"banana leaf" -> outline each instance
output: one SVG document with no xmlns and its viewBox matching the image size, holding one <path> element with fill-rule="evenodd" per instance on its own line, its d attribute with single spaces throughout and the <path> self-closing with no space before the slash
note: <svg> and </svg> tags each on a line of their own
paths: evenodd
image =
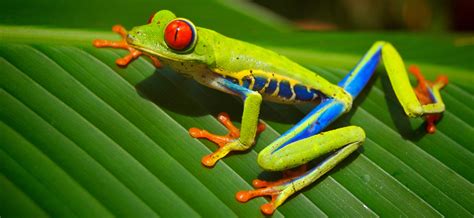
<svg viewBox="0 0 474 218">
<path fill-rule="evenodd" d="M 256 178 L 277 178 L 280 174 L 263 172 L 256 163 L 257 153 L 301 119 L 314 105 L 293 106 L 263 103 L 260 117 L 268 126 L 251 150 L 226 157 L 211 169 L 201 166 L 200 159 L 217 148 L 211 142 L 190 138 L 188 128 L 197 127 L 225 135 L 226 130 L 214 117 L 220 112 L 227 111 L 238 127 L 243 105 L 239 99 L 202 86 L 165 68 L 156 70 L 146 58 L 140 58 L 124 69 L 116 66 L 113 61 L 126 53 L 112 49 L 95 49 L 90 43 L 95 38 L 117 39 L 108 29 L 114 23 L 122 23 L 128 27 L 143 24 L 153 11 L 167 8 L 201 26 L 272 49 L 313 70 L 335 83 L 347 74 L 374 41 L 383 40 L 392 42 L 408 64 L 417 64 L 430 80 L 439 74 L 446 74 L 451 81 L 442 93 L 447 109 L 439 123 L 435 134 L 425 134 L 422 118 L 408 121 L 396 100 L 383 68 L 379 67 L 369 86 L 355 102 L 352 111 L 331 125 L 330 129 L 351 125 L 361 126 L 368 135 L 363 147 L 325 176 L 292 197 L 275 212 L 274 217 L 333 216 L 447 216 L 472 217 L 474 212 L 474 161 L 473 98 L 474 46 L 456 43 L 467 35 L 396 33 L 297 32 L 284 20 L 245 1 L 161 1 L 154 3 L 147 1 L 83 1 L 79 2 L 23 0 L 19 2 L 4 2 L 0 12 L 0 216 L 46 217 L 51 216 L 74 217 L 151 216 L 180 217 L 262 216 L 258 208 L 268 200 L 258 198 L 242 205 L 233 198 L 237 190 L 252 189 L 251 181 Z"/>
</svg>

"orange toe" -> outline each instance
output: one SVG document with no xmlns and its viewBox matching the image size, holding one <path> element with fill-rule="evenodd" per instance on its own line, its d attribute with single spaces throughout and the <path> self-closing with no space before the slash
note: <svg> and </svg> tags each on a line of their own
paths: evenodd
<svg viewBox="0 0 474 218">
<path fill-rule="evenodd" d="M 414 74 L 418 81 L 418 85 L 414 89 L 416 95 L 421 104 L 424 105 L 434 103 L 429 89 L 436 85 L 441 86 L 438 88 L 441 88 L 448 84 L 448 78 L 443 75 L 438 76 L 436 80 L 433 82 L 426 80 L 419 69 L 416 65 L 409 66 L 409 71 Z M 441 114 L 428 114 L 423 117 L 426 121 L 426 131 L 431 134 L 435 132 L 436 128 L 435 123 L 441 118 Z"/>
<path fill-rule="evenodd" d="M 208 132 L 208 131 L 194 127 L 189 129 L 189 133 L 191 137 L 195 138 L 199 138 L 206 139 L 218 145 L 219 149 L 211 154 L 203 157 L 201 161 L 202 164 L 207 167 L 213 167 L 219 159 L 224 158 L 230 151 L 236 150 L 230 143 L 236 141 L 240 136 L 240 130 L 234 126 L 228 114 L 224 112 L 218 114 L 217 118 L 219 122 L 223 124 L 228 130 L 228 134 L 224 135 L 216 135 Z M 265 129 L 265 124 L 259 123 L 257 127 L 257 135 Z"/>
<path fill-rule="evenodd" d="M 125 28 L 120 25 L 116 25 L 112 27 L 112 31 L 118 33 L 122 38 L 122 39 L 118 41 L 114 41 L 98 39 L 94 40 L 93 43 L 94 46 L 100 48 L 107 47 L 123 49 L 130 51 L 128 52 L 130 53 L 123 57 L 116 60 L 116 64 L 121 67 L 125 67 L 134 60 L 136 59 L 143 54 L 142 52 L 132 47 L 128 44 L 126 40 L 127 36 L 127 32 Z M 156 57 L 149 55 L 146 56 L 150 57 L 155 67 L 161 67 L 161 63 L 159 61 Z"/>
<path fill-rule="evenodd" d="M 238 202 L 244 203 L 255 197 L 267 196 L 271 197 L 271 201 L 262 205 L 261 208 L 262 213 L 269 215 L 273 214 L 276 208 L 275 203 L 275 201 L 281 193 L 282 192 L 278 189 L 270 188 L 264 188 L 260 189 L 245 191 L 241 191 L 237 192 L 235 197 Z"/>
<path fill-rule="evenodd" d="M 448 77 L 444 75 L 439 75 L 441 76 L 438 76 L 434 83 L 439 83 L 443 85 L 444 86 L 448 84 Z"/>
<path fill-rule="evenodd" d="M 262 214 L 263 212 L 265 215 L 269 215 L 273 214 L 276 208 L 274 207 L 273 203 L 265 203 L 267 204 L 263 204 L 261 207 Z"/>
<path fill-rule="evenodd" d="M 256 179 L 252 181 L 252 184 L 257 190 L 240 191 L 236 193 L 236 200 L 243 203 L 248 201 L 253 198 L 263 196 L 267 196 L 271 197 L 271 202 L 261 205 L 261 211 L 266 215 L 271 215 L 275 211 L 277 207 L 281 202 L 276 205 L 275 206 L 275 202 L 279 197 L 284 189 L 291 185 L 291 181 L 296 178 L 302 176 L 307 170 L 307 164 L 300 166 L 297 170 L 289 170 L 283 173 L 283 178 L 279 180 L 270 182 L 271 181 L 267 181 Z"/>
<path fill-rule="evenodd" d="M 210 168 L 214 166 L 216 162 L 216 161 L 212 159 L 212 154 L 208 155 L 207 155 L 202 158 L 201 163 L 205 166 Z"/>
<path fill-rule="evenodd" d="M 212 134 L 205 130 L 200 129 L 196 128 L 190 128 L 189 130 L 189 134 L 194 138 L 203 138 L 208 140 L 216 144 L 220 147 L 224 146 L 224 145 L 237 139 L 237 137 L 233 137 L 228 135 L 223 136 L 219 135 Z"/>
<path fill-rule="evenodd" d="M 295 170 L 287 170 L 283 172 L 283 176 L 281 179 L 274 181 L 268 181 L 257 179 L 253 180 L 252 183 L 253 187 L 256 188 L 272 187 L 281 185 L 290 181 L 302 175 L 307 172 L 307 164 L 304 164 L 297 169 Z"/>
</svg>

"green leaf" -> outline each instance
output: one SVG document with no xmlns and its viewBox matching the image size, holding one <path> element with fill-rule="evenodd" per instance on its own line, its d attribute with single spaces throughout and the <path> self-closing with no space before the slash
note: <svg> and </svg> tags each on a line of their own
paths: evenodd
<svg viewBox="0 0 474 218">
<path fill-rule="evenodd" d="M 257 177 L 274 177 L 279 175 L 263 173 L 256 163 L 257 153 L 309 112 L 314 105 L 289 106 L 266 103 L 262 105 L 262 118 L 268 127 L 251 151 L 228 156 L 211 170 L 201 166 L 200 159 L 217 148 L 210 142 L 190 138 L 186 130 L 193 126 L 224 134 L 226 130 L 213 116 L 224 110 L 238 123 L 242 110 L 242 103 L 234 97 L 206 88 L 167 69 L 155 70 L 149 62 L 140 58 L 124 70 L 115 66 L 114 60 L 126 53 L 118 50 L 93 48 L 89 42 L 95 38 L 114 38 L 111 33 L 100 31 L 13 26 L 0 26 L 0 186 L 0 216 L 181 216 L 260 216 L 259 206 L 267 201 L 260 197 L 244 204 L 238 203 L 233 197 L 238 190 L 251 189 L 251 180 Z M 356 63 L 373 41 L 381 39 L 393 42 L 408 62 L 418 64 L 430 78 L 441 72 L 449 76 L 451 82 L 442 92 L 447 108 L 435 134 L 425 135 L 421 119 L 409 120 L 405 117 L 391 90 L 383 69 L 379 69 L 371 84 L 356 101 L 351 112 L 335 123 L 331 128 L 349 125 L 359 125 L 367 132 L 367 139 L 362 148 L 326 176 L 288 200 L 273 216 L 311 216 L 453 216 L 472 217 L 474 210 L 473 133 L 472 59 L 473 46 L 457 47 L 451 43 L 458 36 L 442 36 L 375 33 L 288 33 L 269 24 L 260 24 L 273 33 L 268 36 L 257 31 L 250 36 L 234 31 L 243 38 L 276 50 L 311 69 L 333 82 L 339 81 Z M 244 17 L 250 21 L 255 18 L 235 12 L 232 23 Z M 213 29 L 233 32 L 222 24 L 217 24 Z M 201 22 L 211 24 L 204 16 Z M 66 26 L 57 21 L 57 26 Z"/>
</svg>

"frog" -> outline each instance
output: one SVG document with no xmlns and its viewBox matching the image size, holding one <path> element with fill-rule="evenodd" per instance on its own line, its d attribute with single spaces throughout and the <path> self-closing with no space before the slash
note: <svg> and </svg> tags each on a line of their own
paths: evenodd
<svg viewBox="0 0 474 218">
<path fill-rule="evenodd" d="M 192 78 L 202 85 L 239 97 L 243 102 L 243 110 L 240 128 L 235 127 L 227 113 L 220 113 L 217 118 L 230 132 L 225 135 L 217 135 L 200 128 L 189 128 L 190 137 L 212 141 L 219 147 L 216 151 L 202 158 L 201 163 L 205 166 L 211 168 L 221 159 L 233 151 L 244 151 L 249 149 L 255 144 L 257 135 L 267 127 L 259 119 L 262 100 L 284 104 L 316 103 L 315 107 L 300 121 L 259 152 L 256 163 L 265 171 L 284 171 L 284 177 L 276 181 L 267 181 L 256 179 L 252 183 L 256 190 L 237 191 L 235 198 L 240 202 L 246 202 L 253 198 L 264 196 L 271 197 L 271 201 L 260 206 L 263 214 L 270 215 L 292 195 L 316 181 L 353 153 L 359 149 L 366 137 L 364 129 L 353 125 L 325 131 L 327 127 L 342 115 L 350 111 L 354 100 L 367 85 L 378 65 L 382 61 L 395 94 L 405 114 L 410 118 L 423 117 L 427 120 L 426 130 L 430 133 L 435 132 L 435 124 L 440 118 L 445 109 L 445 105 L 441 97 L 440 90 L 449 83 L 447 77 L 442 75 L 433 82 L 426 81 L 418 68 L 413 66 L 408 69 L 418 80 L 418 85 L 414 90 L 411 86 L 406 68 L 400 55 L 391 43 L 383 41 L 376 41 L 351 71 L 338 84 L 333 84 L 315 72 L 275 52 L 253 44 L 225 36 L 215 31 L 194 25 L 190 20 L 177 16 L 169 10 L 162 10 L 153 14 L 145 25 L 135 27 L 128 31 L 120 25 L 113 26 L 112 30 L 120 34 L 123 40 L 115 41 L 99 39 L 93 41 L 93 45 L 100 48 L 105 47 L 119 48 L 128 50 L 129 54 L 116 60 L 117 65 L 124 67 L 142 55 L 148 56 L 156 67 L 168 66 L 175 72 Z M 322 161 L 308 170 L 308 162 L 323 157 Z"/>
</svg>

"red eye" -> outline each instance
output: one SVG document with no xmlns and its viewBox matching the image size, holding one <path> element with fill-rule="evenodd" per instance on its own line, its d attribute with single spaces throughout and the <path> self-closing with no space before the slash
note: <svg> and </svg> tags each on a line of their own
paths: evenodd
<svg viewBox="0 0 474 218">
<path fill-rule="evenodd" d="M 178 51 L 182 51 L 186 50 L 190 48 L 194 45 L 196 36 L 195 31 L 195 27 L 189 22 L 185 20 L 181 19 L 176 19 L 168 24 L 165 30 L 164 36 L 166 44 L 172 49 Z"/>
</svg>

